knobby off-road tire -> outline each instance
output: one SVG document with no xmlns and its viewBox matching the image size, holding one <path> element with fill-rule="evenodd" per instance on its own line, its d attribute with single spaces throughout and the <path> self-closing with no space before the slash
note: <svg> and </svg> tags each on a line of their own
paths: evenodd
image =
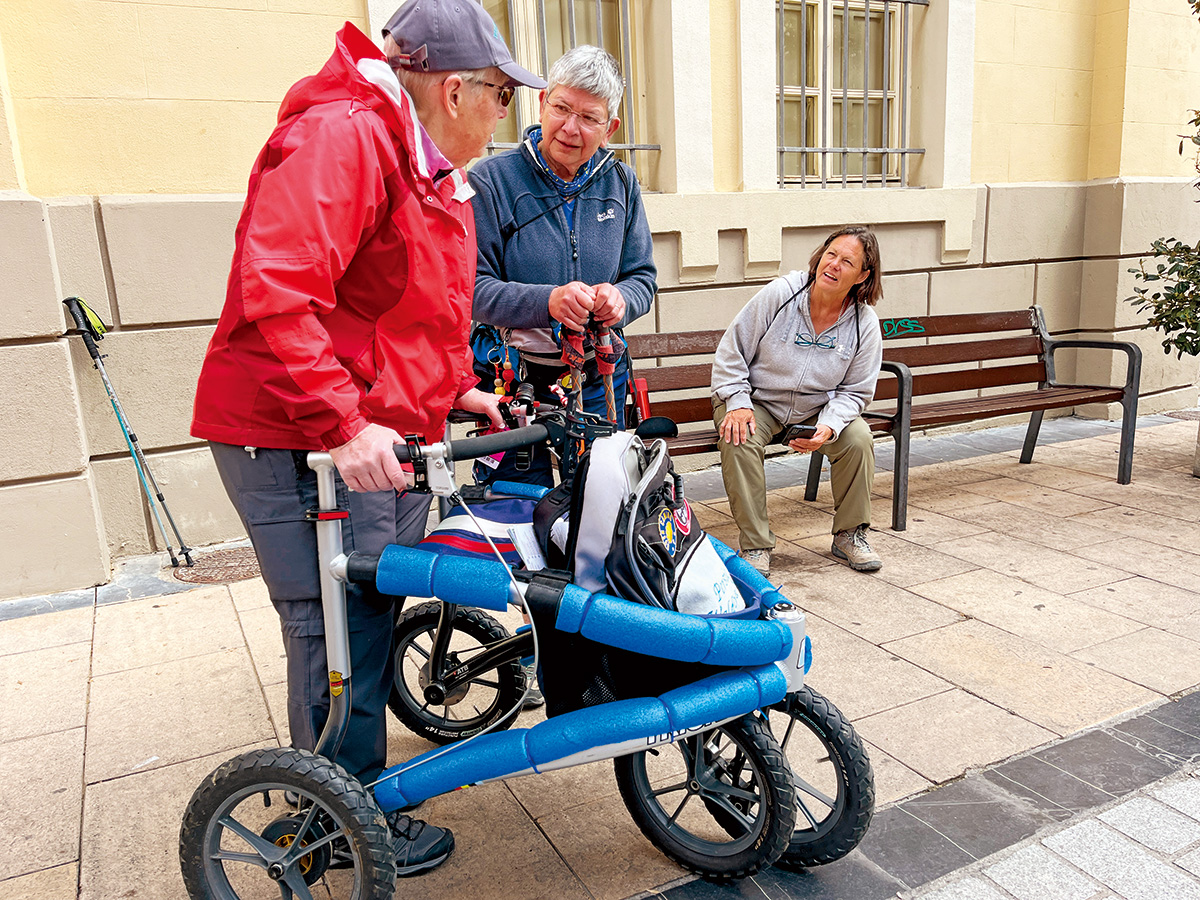
<svg viewBox="0 0 1200 900">
<path fill-rule="evenodd" d="M 340 900 L 392 900 L 396 873 L 390 828 L 371 795 L 340 766 L 304 750 L 278 748 L 248 751 L 219 766 L 197 787 L 185 812 L 180 833 L 180 861 L 184 883 L 191 900 L 241 900 L 248 897 L 289 897 L 308 900 L 325 889 Z M 349 867 L 323 869 L 331 854 L 350 857 Z M 304 853 L 292 854 L 290 847 L 307 820 L 310 829 L 299 837 Z M 273 877 L 268 866 L 285 858 Z M 289 806 L 284 792 L 299 806 Z M 312 892 L 307 884 L 321 882 Z"/>
<path fill-rule="evenodd" d="M 434 743 L 443 745 L 467 738 L 482 731 L 511 710 L 525 689 L 525 675 L 518 659 L 505 660 L 445 699 L 447 703 L 435 705 L 426 702 L 423 687 L 435 678 L 426 671 L 439 618 L 440 602 L 433 601 L 408 609 L 397 620 L 394 631 L 395 672 L 388 703 L 390 709 L 407 728 Z M 477 654 L 487 645 L 509 637 L 507 630 L 491 616 L 478 609 L 460 607 L 453 621 L 453 632 L 443 670 L 451 671 Z M 507 729 L 516 717 L 510 717 L 497 728 Z"/>
<path fill-rule="evenodd" d="M 780 866 L 795 869 L 825 864 L 842 858 L 862 841 L 873 815 L 875 795 L 872 769 L 864 744 L 851 725 L 831 702 L 806 686 L 767 712 L 771 728 L 784 753 L 793 772 L 797 809 L 796 824 L 787 848 L 778 862 Z"/>
<path fill-rule="evenodd" d="M 710 880 L 722 881 L 747 877 L 774 863 L 786 849 L 795 823 L 795 795 L 791 775 L 781 750 L 764 721 L 755 716 L 747 716 L 670 744 L 616 759 L 614 763 L 617 783 L 626 806 L 642 833 L 670 859 Z"/>
</svg>

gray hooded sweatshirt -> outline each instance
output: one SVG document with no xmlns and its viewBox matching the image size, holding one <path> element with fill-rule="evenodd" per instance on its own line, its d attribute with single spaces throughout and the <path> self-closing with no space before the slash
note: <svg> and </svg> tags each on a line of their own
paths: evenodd
<svg viewBox="0 0 1200 900">
<path fill-rule="evenodd" d="M 797 424 L 818 413 L 817 424 L 830 426 L 835 437 L 860 414 L 873 397 L 882 357 L 882 340 L 878 317 L 872 307 L 858 303 L 858 329 L 854 306 L 844 310 L 834 325 L 815 338 L 822 343 L 833 342 L 832 350 L 796 343 L 797 335 L 812 335 L 807 271 L 794 271 L 775 280 L 757 293 L 735 318 L 718 345 L 712 376 L 712 394 L 730 410 L 761 406 L 783 425 Z"/>
</svg>

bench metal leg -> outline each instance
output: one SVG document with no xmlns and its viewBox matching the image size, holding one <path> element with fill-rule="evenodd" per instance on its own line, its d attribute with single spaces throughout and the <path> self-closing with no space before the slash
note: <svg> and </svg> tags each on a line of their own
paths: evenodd
<svg viewBox="0 0 1200 900">
<path fill-rule="evenodd" d="M 1045 411 L 1039 410 L 1033 412 L 1030 418 L 1025 439 L 1020 458 L 1020 462 L 1027 464 L 1031 462 Z"/>
<path fill-rule="evenodd" d="M 909 478 L 909 434 L 906 428 L 894 436 L 892 531 L 906 531 L 907 502 Z"/>
<path fill-rule="evenodd" d="M 1131 483 L 1132 461 L 1136 424 L 1138 397 L 1137 390 L 1126 389 L 1125 395 L 1122 400 L 1123 413 L 1117 477 L 1117 484 L 1127 484 Z"/>
<path fill-rule="evenodd" d="M 806 483 L 805 498 L 808 502 L 815 500 L 817 496 L 823 462 L 825 458 L 824 454 L 819 451 L 813 451 L 810 455 L 810 463 Z"/>
</svg>

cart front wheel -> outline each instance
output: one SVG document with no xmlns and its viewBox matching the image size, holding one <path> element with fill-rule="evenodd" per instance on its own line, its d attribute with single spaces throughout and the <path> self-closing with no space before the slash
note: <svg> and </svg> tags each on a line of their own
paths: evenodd
<svg viewBox="0 0 1200 900">
<path fill-rule="evenodd" d="M 396 873 L 389 826 L 371 795 L 339 766 L 308 751 L 286 748 L 251 750 L 221 765 L 197 788 L 185 812 L 180 834 L 180 859 L 184 883 L 191 900 L 249 900 L 261 897 L 310 900 L 315 896 L 365 900 L 392 900 Z"/>
<path fill-rule="evenodd" d="M 635 753 L 614 760 L 616 778 L 623 800 L 641 831 L 663 854 L 688 869 L 716 882 L 746 877 L 775 862 L 787 847 L 795 822 L 795 793 L 790 772 L 781 750 L 764 721 L 755 716 L 747 716 L 702 733 L 680 739 L 676 743 Z"/>
</svg>

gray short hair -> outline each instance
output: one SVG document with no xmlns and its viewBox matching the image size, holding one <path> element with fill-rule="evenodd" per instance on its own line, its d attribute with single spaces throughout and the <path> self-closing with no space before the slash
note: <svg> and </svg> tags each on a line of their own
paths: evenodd
<svg viewBox="0 0 1200 900">
<path fill-rule="evenodd" d="M 568 51 L 553 64 L 548 75 L 547 97 L 554 92 L 556 87 L 563 86 L 583 91 L 605 101 L 608 119 L 617 114 L 624 89 L 624 84 L 617 61 L 613 56 L 600 47 L 589 45 L 580 45 Z"/>
</svg>

